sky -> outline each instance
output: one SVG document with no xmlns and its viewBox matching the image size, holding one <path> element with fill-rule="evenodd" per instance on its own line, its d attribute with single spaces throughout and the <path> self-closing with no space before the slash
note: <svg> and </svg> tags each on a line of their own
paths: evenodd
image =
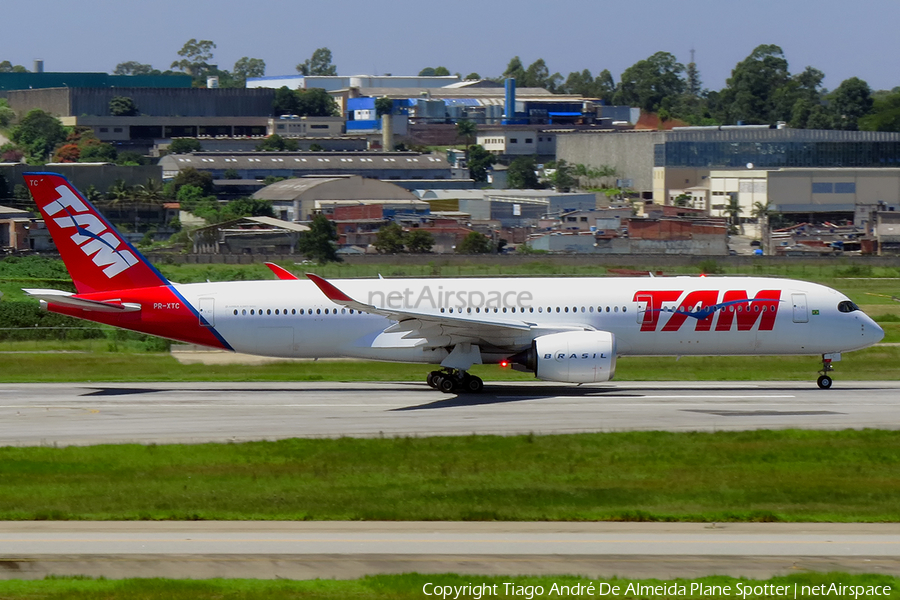
<svg viewBox="0 0 900 600">
<path fill-rule="evenodd" d="M 763 0 L 633 0 L 613 2 L 602 0 L 483 0 L 479 2 L 385 2 L 353 0 L 144 0 L 34 0 L 4 3 L 0 16 L 0 59 L 32 69 L 35 59 L 44 59 L 45 71 L 111 72 L 120 62 L 136 61 L 164 71 L 178 58 L 177 53 L 189 38 L 216 42 L 213 63 L 228 71 L 241 56 L 264 59 L 267 75 L 296 74 L 295 65 L 310 57 L 315 48 L 329 47 L 339 75 L 415 75 L 424 67 L 445 66 L 453 73 L 498 77 L 513 56 L 519 56 L 525 65 L 543 57 L 551 73 L 590 70 L 593 76 L 608 68 L 617 82 L 623 70 L 658 51 L 672 52 L 682 64 L 688 64 L 693 48 L 704 88 L 722 89 L 733 68 L 760 44 L 776 44 L 783 49 L 792 74 L 812 65 L 825 73 L 824 87 L 833 89 L 850 76 L 860 77 L 876 90 L 900 86 L 900 3 L 896 0 Z"/>
</svg>

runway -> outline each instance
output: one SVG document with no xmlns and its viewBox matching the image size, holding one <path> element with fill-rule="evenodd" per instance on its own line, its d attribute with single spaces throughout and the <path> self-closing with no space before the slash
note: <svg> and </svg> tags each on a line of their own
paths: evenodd
<svg viewBox="0 0 900 600">
<path fill-rule="evenodd" d="M 164 574 L 169 577 L 353 578 L 372 573 L 453 572 L 472 574 L 574 574 L 592 577 L 695 577 L 714 574 L 763 578 L 804 570 L 861 572 L 896 574 L 900 565 L 900 524 L 792 524 L 588 523 L 296 522 L 133 522 L 107 523 L 73 522 L 0 522 L 0 576 L 8 578 L 35 578 L 50 574 L 83 574 L 115 578 Z"/>
<path fill-rule="evenodd" d="M 485 393 L 474 395 L 445 395 L 419 383 L 355 383 L 321 382 L 254 383 L 0 384 L 0 445 L 84 445 L 100 443 L 185 443 L 268 440 L 296 437 L 357 437 L 492 434 L 554 434 L 635 430 L 701 431 L 795 428 L 828 429 L 861 428 L 900 428 L 900 382 L 837 382 L 832 390 L 820 390 L 811 382 L 622 382 L 579 387 L 540 383 L 488 383 Z"/>
</svg>

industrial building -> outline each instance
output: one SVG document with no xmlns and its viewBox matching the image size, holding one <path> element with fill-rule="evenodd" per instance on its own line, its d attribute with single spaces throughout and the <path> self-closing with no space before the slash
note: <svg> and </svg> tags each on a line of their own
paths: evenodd
<svg viewBox="0 0 900 600">
<path fill-rule="evenodd" d="M 271 201 L 276 214 L 284 221 L 310 221 L 316 213 L 335 206 L 363 206 L 369 204 L 382 204 L 382 213 L 392 217 L 397 211 L 417 213 L 427 212 L 428 205 L 407 190 L 388 182 L 366 178 L 356 175 L 334 177 L 310 176 L 280 181 L 267 186 L 253 194 L 253 198 Z"/>
<path fill-rule="evenodd" d="M 134 150 L 147 154 L 158 141 L 179 137 L 265 138 L 273 109 L 274 91 L 266 89 L 143 88 L 133 87 L 101 88 L 63 87 L 57 88 L 16 90 L 8 92 L 8 104 L 21 117 L 33 109 L 40 109 L 60 118 L 64 126 L 88 126 L 101 141 L 113 143 L 120 149 Z M 134 101 L 140 115 L 134 116 L 113 116 L 110 112 L 110 101 L 116 97 L 127 97 Z"/>
<path fill-rule="evenodd" d="M 293 90 L 319 88 L 330 92 L 352 88 L 363 90 L 388 87 L 393 88 L 437 88 L 461 82 L 460 76 L 393 76 L 389 75 L 381 76 L 364 75 L 342 76 L 306 76 L 295 74 L 291 75 L 254 77 L 246 79 L 246 88 L 259 88 L 278 89 L 282 87 L 287 87 Z"/>
<path fill-rule="evenodd" d="M 597 207 L 597 198 L 595 193 L 562 193 L 551 190 L 488 189 L 478 190 L 433 190 L 415 190 L 416 196 L 429 203 L 432 212 L 446 212 L 467 214 L 472 221 L 495 221 L 503 228 L 528 227 L 536 227 L 541 219 L 578 210 L 591 210 Z"/>
<path fill-rule="evenodd" d="M 880 169 L 900 166 L 900 133 L 820 130 L 801 130 L 763 126 L 678 127 L 670 131 L 575 131 L 557 134 L 557 158 L 594 167 L 613 166 L 620 178 L 629 180 L 631 187 L 643 197 L 662 204 L 671 198 L 670 190 L 682 191 L 703 185 L 712 170 L 815 168 L 867 168 Z"/>
<path fill-rule="evenodd" d="M 164 179 L 173 179 L 181 169 L 190 168 L 211 173 L 214 179 L 225 179 L 225 171 L 233 171 L 243 180 L 263 180 L 267 177 L 302 177 L 308 175 L 358 175 L 368 178 L 392 180 L 414 179 L 448 179 L 452 176 L 450 166 L 443 155 L 408 152 L 272 152 L 216 153 L 201 152 L 188 154 L 168 155 L 159 160 Z"/>
<path fill-rule="evenodd" d="M 0 73 L 0 98 L 6 98 L 10 91 L 52 88 L 190 88 L 192 83 L 191 77 L 183 74 L 167 75 L 111 75 L 106 73 L 74 72 L 43 72 L 43 61 L 35 61 L 35 72 L 17 73 Z"/>
<path fill-rule="evenodd" d="M 60 173 L 70 180 L 75 187 L 83 192 L 92 187 L 104 193 L 118 181 L 123 181 L 127 186 L 145 185 L 149 179 L 161 183 L 162 175 L 161 168 L 156 165 L 134 166 L 121 166 L 113 164 L 73 163 L 52 163 L 41 167 L 42 170 Z M 4 177 L 10 189 L 19 184 L 24 184 L 23 177 L 24 172 L 34 171 L 35 167 L 24 163 L 0 163 L 0 176 Z"/>
</svg>

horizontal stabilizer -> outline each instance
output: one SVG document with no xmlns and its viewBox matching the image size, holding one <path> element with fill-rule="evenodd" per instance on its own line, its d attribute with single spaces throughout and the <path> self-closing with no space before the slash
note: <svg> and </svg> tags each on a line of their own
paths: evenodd
<svg viewBox="0 0 900 600">
<path fill-rule="evenodd" d="M 133 312 L 142 310 L 140 304 L 111 301 L 103 301 L 81 298 L 70 292 L 48 289 L 23 289 L 23 291 L 31 297 L 50 303 L 93 311 L 104 312 Z"/>
</svg>

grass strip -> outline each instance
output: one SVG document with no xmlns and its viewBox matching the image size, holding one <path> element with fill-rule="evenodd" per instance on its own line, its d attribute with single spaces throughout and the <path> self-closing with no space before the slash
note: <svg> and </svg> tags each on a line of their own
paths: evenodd
<svg viewBox="0 0 900 600">
<path fill-rule="evenodd" d="M 63 344 L 59 342 L 46 346 L 52 352 L 40 353 L 34 343 L 19 345 L 9 342 L 0 345 L 2 360 L 0 383 L 45 382 L 120 382 L 156 381 L 165 382 L 212 381 L 422 381 L 434 365 L 355 361 L 286 361 L 257 365 L 227 364 L 221 365 L 181 364 L 169 354 L 155 353 L 109 352 L 102 349 L 108 342 L 88 340 L 82 343 Z M 803 356 L 759 357 L 670 357 L 619 357 L 614 381 L 736 380 L 740 381 L 773 380 L 813 381 L 822 364 L 817 357 Z M 836 364 L 835 380 L 838 387 L 844 380 L 900 380 L 900 346 L 877 346 L 865 350 L 845 354 L 842 362 Z M 477 365 L 470 371 L 488 382 L 511 381 L 535 381 L 534 375 L 501 368 L 496 365 Z M 71 353 L 59 352 L 66 348 L 74 349 Z"/>
<path fill-rule="evenodd" d="M 900 599 L 900 578 L 884 575 L 855 575 L 833 572 L 796 574 L 764 580 L 724 577 L 710 577 L 668 580 L 644 579 L 591 579 L 567 576 L 520 577 L 409 574 L 370 576 L 354 580 L 310 580 L 306 581 L 229 579 L 196 580 L 140 579 L 117 580 L 59 577 L 35 581 L 0 581 L 0 597 L 11 600 L 48 600 L 65 599 L 146 600 L 164 598 L 171 600 L 247 600 L 257 598 L 271 600 L 302 598 L 306 600 L 340 600 L 353 599 L 392 600 L 434 598 L 435 585 L 443 592 L 449 586 L 449 598 L 469 599 L 494 598 L 583 597 L 596 596 L 600 583 L 619 587 L 619 594 L 606 596 L 627 598 L 676 597 L 699 597 L 701 589 L 715 592 L 701 597 L 713 600 L 736 597 L 745 599 L 772 598 L 794 599 L 795 587 L 798 598 L 809 599 L 826 595 L 811 593 L 814 587 L 835 585 L 866 589 L 890 587 L 889 594 L 876 596 L 880 600 Z M 686 593 L 677 595 L 645 593 L 661 585 L 683 587 Z M 595 587 L 594 593 L 566 594 L 578 585 Z M 484 587 L 466 590 L 467 586 L 486 586 L 492 594 L 484 595 Z M 762 593 L 768 589 L 787 593 Z M 854 598 L 852 594 L 837 598 Z M 458 588 L 465 591 L 456 596 Z M 859 595 L 866 599 L 875 597 Z"/>
<path fill-rule="evenodd" d="M 879 430 L 812 431 L 784 430 L 704 433 L 637 432 L 540 436 L 484 436 L 372 439 L 301 439 L 233 444 L 0 448 L 0 520 L 306 520 L 691 521 L 900 522 L 900 432 Z"/>
</svg>

